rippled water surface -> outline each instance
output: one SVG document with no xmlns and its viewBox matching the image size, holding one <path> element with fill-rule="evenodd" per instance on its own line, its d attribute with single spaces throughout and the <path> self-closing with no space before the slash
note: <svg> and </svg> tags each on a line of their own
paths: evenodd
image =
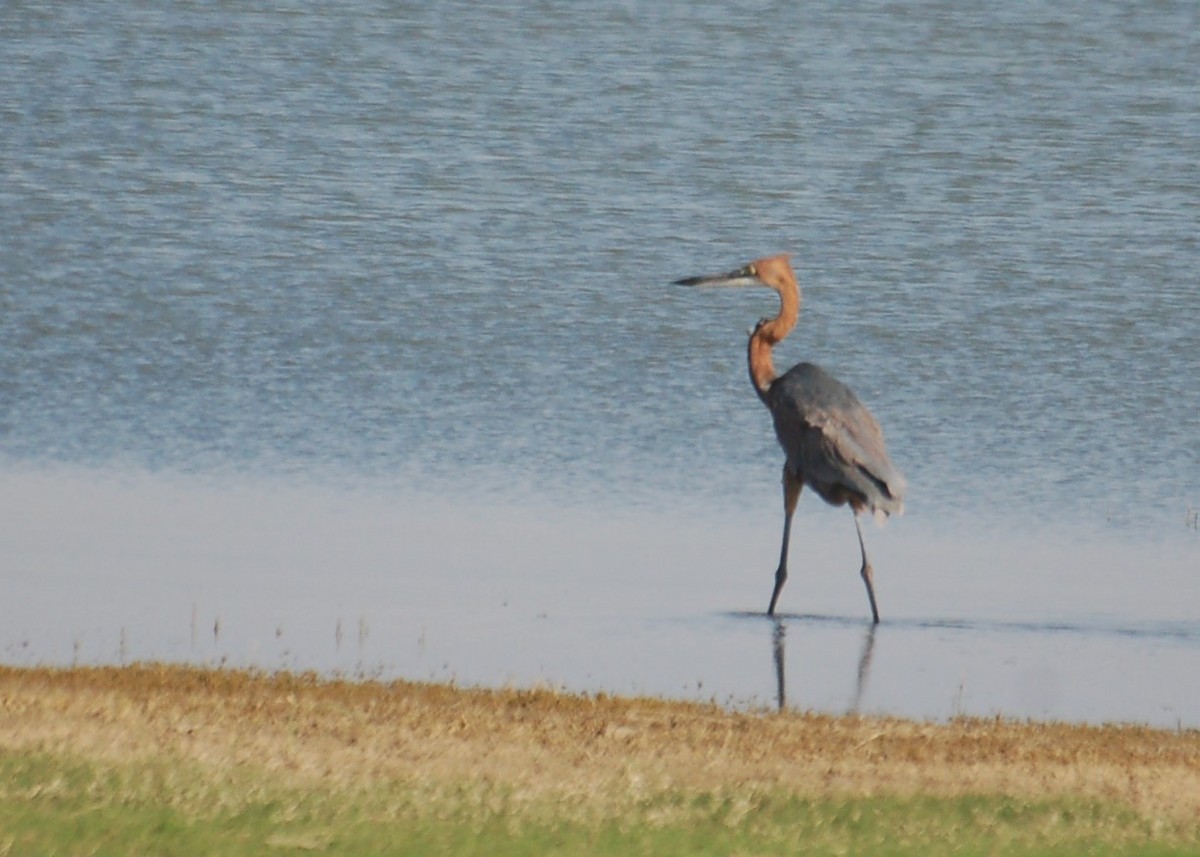
<svg viewBox="0 0 1200 857">
<path fill-rule="evenodd" d="M 166 659 L 606 690 L 939 717 L 961 712 L 1200 725 L 1200 528 L 1200 314 L 1200 12 L 1194 3 L 1090 3 L 545 4 L 285 5 L 8 4 L 0 15 L 0 544 L 3 659 L 24 664 Z M 869 632 L 850 515 L 802 499 L 781 623 L 761 618 L 778 553 L 780 452 L 743 369 L 745 329 L 775 308 L 770 293 L 672 289 L 670 280 L 790 250 L 806 297 L 799 328 L 779 350 L 780 364 L 814 359 L 847 381 L 878 415 L 911 489 L 906 516 L 868 534 L 885 623 Z"/>
</svg>

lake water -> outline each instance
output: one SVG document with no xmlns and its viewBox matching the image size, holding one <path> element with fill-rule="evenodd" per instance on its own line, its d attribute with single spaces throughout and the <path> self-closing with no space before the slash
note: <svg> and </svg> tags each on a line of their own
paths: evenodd
<svg viewBox="0 0 1200 857">
<path fill-rule="evenodd" d="M 157 659 L 666 695 L 726 702 L 944 717 L 960 713 L 1200 725 L 1200 7 L 1190 2 L 1080 3 L 555 4 L 171 4 L 7 4 L 0 17 L 0 657 L 10 664 Z M 779 365 L 813 359 L 849 383 L 878 416 L 911 489 L 905 516 L 867 533 L 884 623 L 871 632 L 850 513 L 802 498 L 780 622 L 764 619 L 780 537 L 779 450 L 743 367 L 746 329 L 776 307 L 770 292 L 679 290 L 669 281 L 790 251 L 806 298 L 798 329 L 777 351 Z"/>
</svg>

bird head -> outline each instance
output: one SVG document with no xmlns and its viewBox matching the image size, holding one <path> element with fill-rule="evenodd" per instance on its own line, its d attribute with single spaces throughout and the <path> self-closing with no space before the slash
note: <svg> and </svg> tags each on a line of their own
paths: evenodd
<svg viewBox="0 0 1200 857">
<path fill-rule="evenodd" d="M 721 287 L 766 286 L 778 292 L 790 284 L 795 284 L 795 277 L 790 264 L 788 254 L 781 254 L 756 260 L 736 270 L 727 273 L 689 277 L 674 281 L 676 285 Z"/>
</svg>

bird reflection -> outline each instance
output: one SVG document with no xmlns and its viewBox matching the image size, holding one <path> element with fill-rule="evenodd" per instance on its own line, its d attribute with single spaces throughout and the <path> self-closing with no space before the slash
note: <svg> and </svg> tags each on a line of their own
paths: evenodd
<svg viewBox="0 0 1200 857">
<path fill-rule="evenodd" d="M 868 626 L 863 641 L 863 647 L 860 655 L 857 673 L 855 696 L 850 711 L 854 714 L 858 714 L 871 665 L 875 643 L 875 636 L 877 625 L 873 624 Z"/>
<path fill-rule="evenodd" d="M 786 706 L 785 642 L 786 638 L 786 624 L 778 618 L 774 618 L 773 645 L 773 650 L 777 683 L 777 698 L 778 710 L 783 711 Z"/>
<path fill-rule="evenodd" d="M 785 657 L 787 624 L 783 619 L 773 618 L 772 644 L 777 686 L 777 702 L 778 710 L 783 711 L 787 706 Z M 849 713 L 858 714 L 870 672 L 875 643 L 876 624 L 869 624 L 864 635 L 858 665 L 854 698 L 849 709 Z"/>
</svg>

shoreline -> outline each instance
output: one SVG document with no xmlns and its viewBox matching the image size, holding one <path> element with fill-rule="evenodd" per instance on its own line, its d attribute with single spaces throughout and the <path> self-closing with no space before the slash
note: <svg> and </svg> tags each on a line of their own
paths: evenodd
<svg viewBox="0 0 1200 857">
<path fill-rule="evenodd" d="M 235 770 L 350 791 L 398 781 L 419 788 L 499 787 L 524 800 L 548 800 L 617 809 L 642 796 L 665 793 L 781 792 L 805 798 L 954 797 L 998 794 L 1024 800 L 1079 799 L 1123 806 L 1142 816 L 1200 831 L 1200 731 L 969 718 L 940 723 L 871 716 L 725 710 L 713 704 L 536 690 L 488 690 L 406 681 L 349 681 L 294 674 L 144 663 L 121 667 L 44 668 L 0 667 L 0 745 L 6 753 L 39 753 L 109 765 L 152 760 L 180 763 L 215 772 Z"/>
</svg>

